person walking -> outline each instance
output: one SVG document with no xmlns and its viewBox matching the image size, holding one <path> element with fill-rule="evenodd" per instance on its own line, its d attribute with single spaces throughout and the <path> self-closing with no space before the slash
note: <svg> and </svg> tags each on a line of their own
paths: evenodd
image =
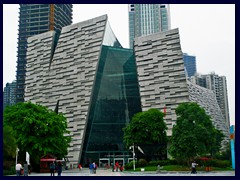
<svg viewBox="0 0 240 180">
<path fill-rule="evenodd" d="M 24 176 L 28 176 L 29 171 L 28 164 L 28 163 L 29 162 L 25 161 L 23 169 L 24 169 Z"/>
<path fill-rule="evenodd" d="M 21 175 L 21 172 L 22 166 L 20 162 L 19 161 L 16 165 L 16 175 L 19 176 Z"/>
<path fill-rule="evenodd" d="M 31 165 L 29 162 L 28 166 L 29 174 L 30 175 L 32 170 Z"/>
<path fill-rule="evenodd" d="M 124 170 L 124 167 L 121 163 L 119 168 L 121 172 Z"/>
<path fill-rule="evenodd" d="M 118 172 L 119 165 L 118 160 L 115 164 L 116 168 L 116 172 Z"/>
<path fill-rule="evenodd" d="M 196 174 L 197 173 L 196 168 L 196 167 L 198 164 L 194 161 L 193 160 L 191 167 L 192 165 L 192 169 L 191 174 Z"/>
<path fill-rule="evenodd" d="M 94 172 L 94 164 L 92 162 L 89 167 L 90 171 L 90 174 L 93 174 Z"/>
<path fill-rule="evenodd" d="M 55 165 L 54 160 L 51 164 L 50 162 L 50 174 L 51 176 L 55 176 Z"/>
<path fill-rule="evenodd" d="M 78 164 L 79 171 L 81 171 L 82 167 L 82 165 L 80 164 Z"/>
<path fill-rule="evenodd" d="M 111 163 L 112 168 L 112 172 L 114 172 L 115 166 L 114 168 L 114 163 Z"/>
<path fill-rule="evenodd" d="M 58 176 L 61 176 L 62 170 L 62 163 L 59 161 L 57 165 L 57 168 Z"/>
<path fill-rule="evenodd" d="M 94 161 L 93 164 L 93 168 L 94 166 L 93 173 L 96 174 L 96 171 L 98 167 L 96 163 Z"/>
</svg>

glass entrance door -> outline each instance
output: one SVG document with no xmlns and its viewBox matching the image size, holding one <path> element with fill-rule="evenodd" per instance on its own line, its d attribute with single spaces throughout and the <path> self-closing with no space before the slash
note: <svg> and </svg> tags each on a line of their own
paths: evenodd
<svg viewBox="0 0 240 180">
<path fill-rule="evenodd" d="M 101 167 L 104 168 L 102 167 L 109 168 L 110 168 L 110 159 L 108 158 L 100 158 L 99 161 L 99 167 Z"/>
</svg>

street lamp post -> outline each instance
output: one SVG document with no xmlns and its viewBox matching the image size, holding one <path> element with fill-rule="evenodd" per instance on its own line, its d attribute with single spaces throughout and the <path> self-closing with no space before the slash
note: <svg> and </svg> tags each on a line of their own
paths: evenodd
<svg viewBox="0 0 240 180">
<path fill-rule="evenodd" d="M 133 146 L 130 146 L 129 149 L 133 149 L 132 153 L 133 151 L 133 168 L 135 172 L 135 155 L 134 144 L 133 142 Z"/>
<path fill-rule="evenodd" d="M 135 157 L 134 144 L 133 145 L 133 166 L 135 172 Z"/>
<path fill-rule="evenodd" d="M 20 149 L 16 148 L 16 163 L 17 165 L 18 154 L 19 150 Z"/>
</svg>

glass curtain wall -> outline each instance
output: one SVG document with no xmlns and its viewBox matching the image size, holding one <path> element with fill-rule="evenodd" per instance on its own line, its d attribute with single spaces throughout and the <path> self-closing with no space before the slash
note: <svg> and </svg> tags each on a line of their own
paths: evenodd
<svg viewBox="0 0 240 180">
<path fill-rule="evenodd" d="M 114 163 L 117 159 L 123 163 L 130 157 L 129 150 L 125 149 L 123 142 L 123 129 L 127 124 L 134 114 L 141 111 L 141 106 L 138 86 L 135 60 L 133 50 L 113 47 L 106 46 L 102 46 L 101 56 L 99 61 L 95 84 L 93 92 L 85 139 L 83 147 L 83 151 L 81 163 L 87 166 L 94 161 L 101 165 L 101 158 L 108 162 Z"/>
</svg>

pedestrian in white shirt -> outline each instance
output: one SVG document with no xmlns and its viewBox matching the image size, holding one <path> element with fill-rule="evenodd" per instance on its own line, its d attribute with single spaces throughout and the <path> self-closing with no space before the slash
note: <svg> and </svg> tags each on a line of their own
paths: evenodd
<svg viewBox="0 0 240 180">
<path fill-rule="evenodd" d="M 22 175 L 21 174 L 22 165 L 21 165 L 19 161 L 17 165 L 16 163 L 16 175 L 18 176 Z"/>
</svg>

